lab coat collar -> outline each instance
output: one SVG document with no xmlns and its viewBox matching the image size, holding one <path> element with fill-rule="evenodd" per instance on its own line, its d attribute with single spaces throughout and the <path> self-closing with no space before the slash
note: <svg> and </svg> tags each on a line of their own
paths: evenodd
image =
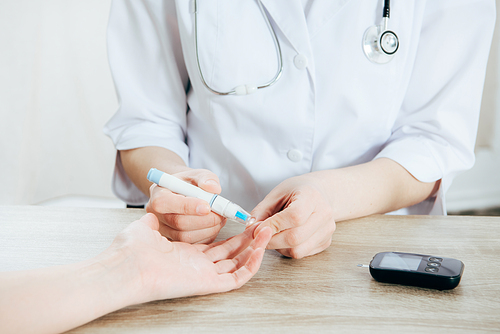
<svg viewBox="0 0 500 334">
<path fill-rule="evenodd" d="M 309 42 L 316 32 L 346 5 L 351 0 L 315 0 L 311 5 L 307 19 L 304 14 L 304 9 L 300 0 L 260 0 L 273 20 L 290 43 L 296 52 L 310 56 L 310 46 Z M 292 10 L 282 10 L 287 6 Z"/>
<path fill-rule="evenodd" d="M 310 47 L 308 30 L 303 8 L 300 0 L 260 0 L 277 26 L 285 37 L 290 43 L 297 53 L 310 55 Z M 282 10 L 287 7 L 291 10 Z"/>
<path fill-rule="evenodd" d="M 309 32 L 310 38 L 313 38 L 315 34 L 337 14 L 350 0 L 314 0 L 312 3 L 307 16 L 307 24 Z"/>
</svg>

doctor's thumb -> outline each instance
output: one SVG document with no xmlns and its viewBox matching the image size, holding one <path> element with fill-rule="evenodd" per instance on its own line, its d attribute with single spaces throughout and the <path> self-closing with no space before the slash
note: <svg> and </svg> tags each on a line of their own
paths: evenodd
<svg viewBox="0 0 500 334">
<path fill-rule="evenodd" d="M 275 215 L 263 221 L 259 221 L 257 220 L 256 224 L 260 225 L 255 229 L 253 236 L 255 238 L 261 230 L 267 227 L 270 227 L 272 231 L 273 236 L 274 235 L 280 232 L 285 229 L 282 226 L 279 219 L 275 219 L 277 215 Z"/>
<path fill-rule="evenodd" d="M 212 173 L 208 173 L 206 174 L 201 176 L 198 181 L 198 187 L 199 187 L 208 192 L 218 194 L 221 192 L 221 187 L 218 179 L 216 175 Z"/>
</svg>

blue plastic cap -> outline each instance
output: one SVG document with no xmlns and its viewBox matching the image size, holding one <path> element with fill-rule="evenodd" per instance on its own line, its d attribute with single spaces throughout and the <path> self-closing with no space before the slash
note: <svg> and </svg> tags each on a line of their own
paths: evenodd
<svg viewBox="0 0 500 334">
<path fill-rule="evenodd" d="M 249 216 L 239 211 L 237 211 L 235 215 L 238 218 L 244 220 L 242 221 L 246 221 L 249 217 Z"/>
<path fill-rule="evenodd" d="M 147 179 L 150 181 L 154 183 L 159 184 L 159 182 L 164 172 L 160 171 L 155 168 L 153 168 L 148 172 Z"/>
</svg>

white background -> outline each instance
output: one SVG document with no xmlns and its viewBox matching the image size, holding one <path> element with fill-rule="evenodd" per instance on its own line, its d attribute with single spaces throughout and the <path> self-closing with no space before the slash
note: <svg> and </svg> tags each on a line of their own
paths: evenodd
<svg viewBox="0 0 500 334">
<path fill-rule="evenodd" d="M 107 60 L 105 36 L 110 0 L 0 0 L 0 205 L 37 204 L 119 207 L 125 205 L 113 196 L 110 186 L 115 154 L 113 144 L 102 132 L 102 127 L 117 109 L 117 102 Z M 497 25 L 486 79 L 478 141 L 476 166 L 457 178 L 448 193 L 447 202 L 449 211 L 500 206 L 500 133 L 499 38 Z"/>
</svg>

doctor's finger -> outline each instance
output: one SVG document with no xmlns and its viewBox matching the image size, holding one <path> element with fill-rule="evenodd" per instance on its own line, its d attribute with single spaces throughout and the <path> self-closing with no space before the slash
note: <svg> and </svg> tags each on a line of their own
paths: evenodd
<svg viewBox="0 0 500 334">
<path fill-rule="evenodd" d="M 314 214 L 304 224 L 297 227 L 287 229 L 274 235 L 267 247 L 267 249 L 280 249 L 297 247 L 305 242 L 313 236 L 317 232 L 320 227 L 320 222 L 316 221 Z"/>
<path fill-rule="evenodd" d="M 160 221 L 164 224 L 175 230 L 182 231 L 190 231 L 201 230 L 214 227 L 225 224 L 226 219 L 214 213 L 211 213 L 205 216 L 184 215 L 174 214 L 166 214 L 162 215 L 162 219 Z"/>
<path fill-rule="evenodd" d="M 335 221 L 333 218 L 333 212 L 325 205 L 315 208 L 307 219 L 307 221 L 295 228 L 288 229 L 275 235 L 268 246 L 269 249 L 279 249 L 296 247 L 302 244 L 311 238 L 316 234 L 333 234 L 335 227 Z"/>
<path fill-rule="evenodd" d="M 216 174 L 208 170 L 204 169 L 194 169 L 176 174 L 176 176 L 194 185 L 199 187 L 204 190 L 211 193 L 218 194 L 221 192 L 221 188 L 219 179 Z"/>
<path fill-rule="evenodd" d="M 303 203 L 299 201 L 292 201 L 284 210 L 277 213 L 263 221 L 256 229 L 254 233 L 254 236 L 258 234 L 261 230 L 267 226 L 271 227 L 274 235 L 282 231 L 292 228 L 298 227 L 305 224 L 307 222 L 313 211 L 313 207 Z"/>
<path fill-rule="evenodd" d="M 291 248 L 277 249 L 279 253 L 287 257 L 298 259 L 308 256 L 314 255 L 321 252 L 330 246 L 332 241 L 332 234 L 325 235 L 318 233 L 304 243 L 296 247 Z"/>
<path fill-rule="evenodd" d="M 219 232 L 222 227 L 221 225 L 205 229 L 200 230 L 188 231 L 179 231 L 172 228 L 166 225 L 162 224 L 160 227 L 159 232 L 164 236 L 171 240 L 183 242 L 192 244 L 201 242 L 207 240 L 211 240 L 215 239 Z"/>
<path fill-rule="evenodd" d="M 208 202 L 194 197 L 186 197 L 182 195 L 176 194 L 165 188 L 157 187 L 157 189 L 153 191 L 147 206 L 147 209 L 163 214 L 179 214 L 205 216 L 209 214 L 211 210 Z"/>
<path fill-rule="evenodd" d="M 281 210 L 282 210 L 285 205 L 286 201 L 286 195 L 280 192 L 275 189 L 273 189 L 262 201 L 255 206 L 251 213 L 252 217 L 256 218 L 256 221 L 263 221 L 272 216 Z"/>
</svg>

